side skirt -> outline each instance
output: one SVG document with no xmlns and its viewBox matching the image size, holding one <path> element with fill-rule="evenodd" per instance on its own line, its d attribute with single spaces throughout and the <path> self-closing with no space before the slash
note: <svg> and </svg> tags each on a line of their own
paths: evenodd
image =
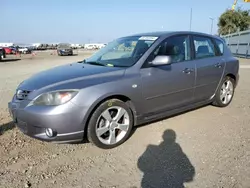
<svg viewBox="0 0 250 188">
<path fill-rule="evenodd" d="M 145 124 L 149 124 L 149 123 L 161 120 L 178 115 L 180 115 L 191 110 L 195 110 L 196 109 L 207 105 L 213 102 L 213 97 L 207 101 L 204 101 L 196 103 L 186 106 L 179 108 L 178 108 L 171 110 L 159 113 L 156 112 L 156 113 L 148 115 L 148 114 L 136 117 L 136 122 L 135 126 L 139 126 Z"/>
</svg>

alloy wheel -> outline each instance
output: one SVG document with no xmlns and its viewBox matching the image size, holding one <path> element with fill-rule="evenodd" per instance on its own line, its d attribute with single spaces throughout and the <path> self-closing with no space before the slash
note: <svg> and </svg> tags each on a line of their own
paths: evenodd
<svg viewBox="0 0 250 188">
<path fill-rule="evenodd" d="M 231 101 L 233 94 L 234 88 L 233 84 L 231 80 L 226 80 L 223 84 L 221 88 L 220 95 L 220 99 L 223 104 L 227 104 Z"/>
<path fill-rule="evenodd" d="M 109 108 L 102 112 L 97 121 L 96 126 L 96 134 L 100 142 L 101 142 L 106 145 L 113 145 L 117 143 L 125 137 L 128 131 L 130 121 L 128 112 L 123 108 L 118 106 L 113 106 Z"/>
</svg>

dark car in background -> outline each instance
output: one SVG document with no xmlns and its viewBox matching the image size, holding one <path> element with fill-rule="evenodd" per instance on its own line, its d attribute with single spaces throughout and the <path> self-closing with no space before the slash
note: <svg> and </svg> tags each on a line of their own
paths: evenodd
<svg viewBox="0 0 250 188">
<path fill-rule="evenodd" d="M 11 54 L 16 54 L 17 50 L 18 52 L 18 47 L 16 46 L 9 46 L 11 47 L 7 47 L 11 50 Z"/>
<path fill-rule="evenodd" d="M 6 58 L 6 56 L 5 49 L 0 47 L 0 61 L 5 58 Z"/>
<path fill-rule="evenodd" d="M 73 55 L 73 50 L 70 44 L 66 43 L 60 43 L 59 45 L 58 43 L 57 49 L 57 53 L 59 56 L 66 55 Z"/>
</svg>

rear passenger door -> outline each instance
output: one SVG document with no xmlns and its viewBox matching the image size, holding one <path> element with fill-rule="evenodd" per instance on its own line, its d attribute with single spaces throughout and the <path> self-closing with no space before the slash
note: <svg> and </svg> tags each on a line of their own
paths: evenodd
<svg viewBox="0 0 250 188">
<path fill-rule="evenodd" d="M 222 55 L 223 54 L 218 47 L 218 46 L 215 41 L 211 38 L 206 36 L 198 35 L 193 35 L 192 40 L 194 52 L 194 57 L 196 64 L 197 76 L 196 74 L 195 93 L 195 101 L 199 102 L 200 101 L 206 100 L 211 98 L 215 92 L 223 74 L 223 71 L 225 66 L 225 62 Z"/>
</svg>

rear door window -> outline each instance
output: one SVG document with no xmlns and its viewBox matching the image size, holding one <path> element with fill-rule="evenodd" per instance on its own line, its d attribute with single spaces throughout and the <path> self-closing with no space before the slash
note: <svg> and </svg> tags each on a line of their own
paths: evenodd
<svg viewBox="0 0 250 188">
<path fill-rule="evenodd" d="M 215 47 L 212 40 L 208 37 L 198 36 L 193 36 L 193 40 L 195 52 L 195 59 L 199 59 L 212 57 L 216 56 L 215 49 Z"/>
</svg>

